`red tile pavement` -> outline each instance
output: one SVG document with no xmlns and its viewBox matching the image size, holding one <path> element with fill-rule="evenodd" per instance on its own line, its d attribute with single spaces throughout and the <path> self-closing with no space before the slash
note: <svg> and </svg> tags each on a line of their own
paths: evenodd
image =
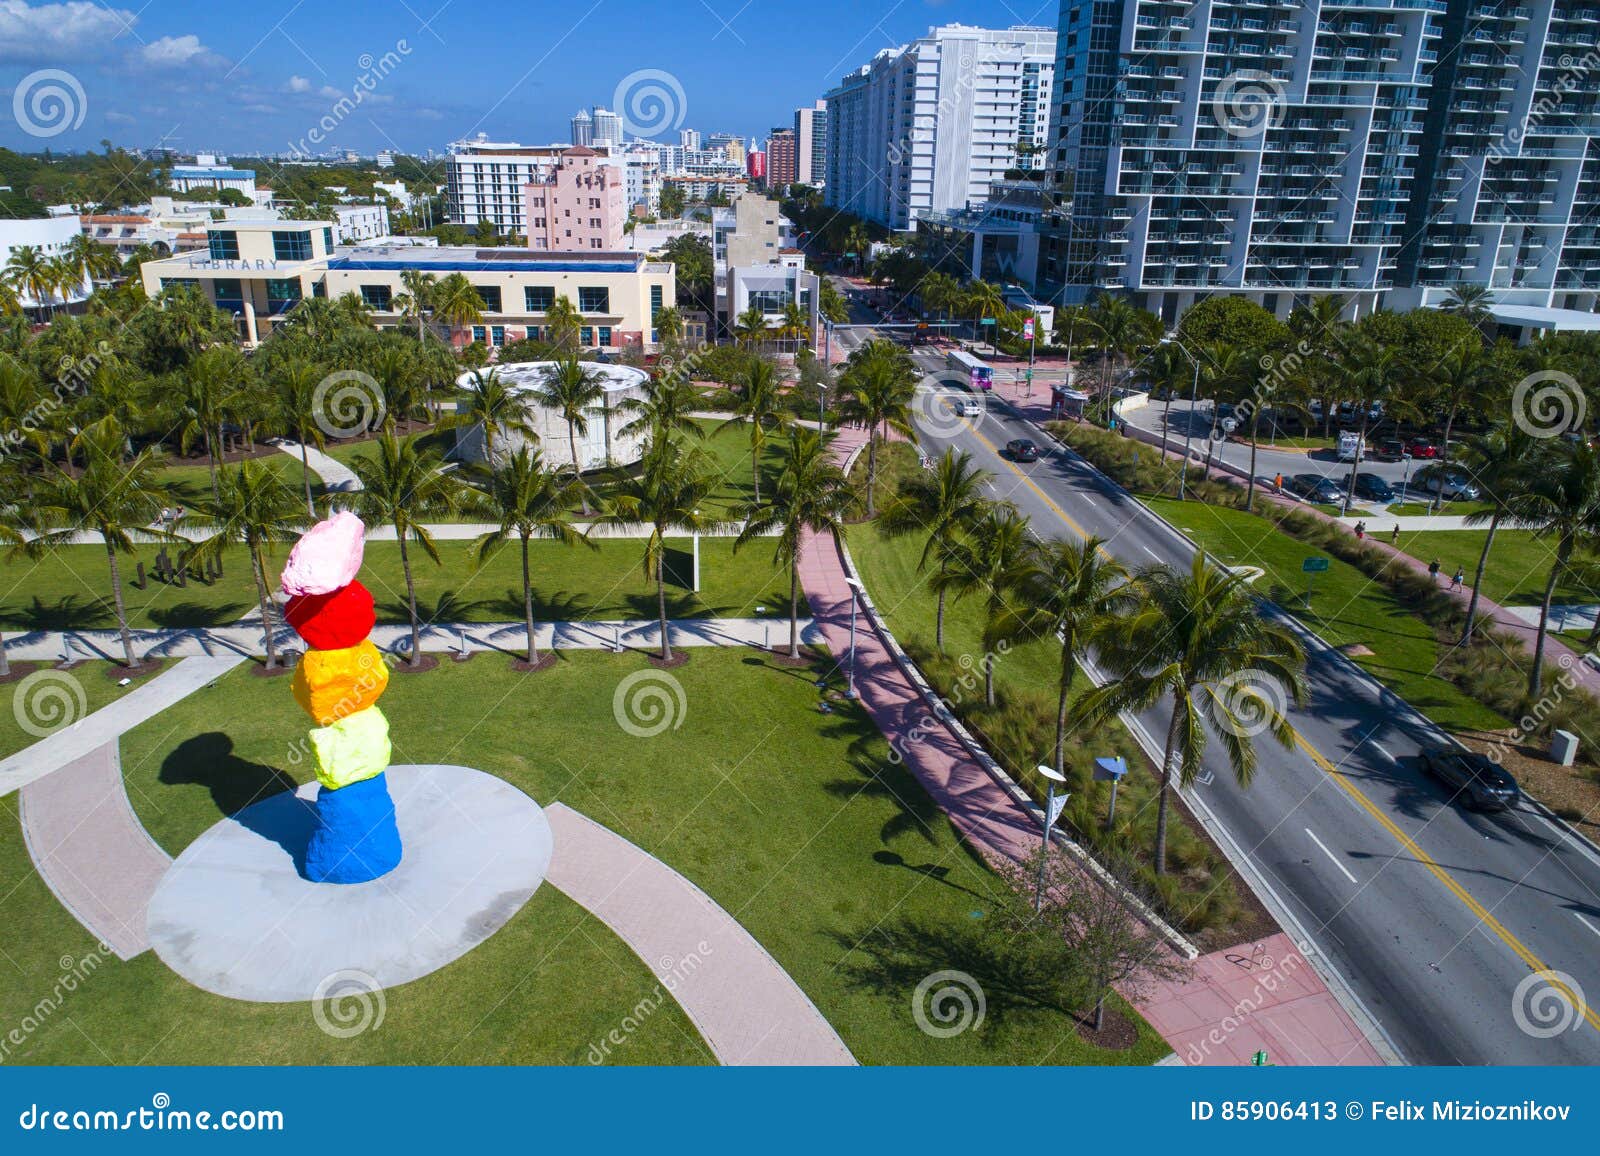
<svg viewBox="0 0 1600 1156">
<path fill-rule="evenodd" d="M 1310 1064 L 1381 1064 L 1382 1060 L 1320 978 L 1284 936 L 1274 936 L 1260 949 L 1252 945 L 1199 957 L 1188 981 L 1148 985 L 1135 1006 L 1187 1062 L 1222 1064 L 1246 1062 L 1254 1051 L 1266 1047 L 1275 1062 Z M 858 621 L 855 676 L 861 703 L 912 772 L 965 838 L 987 855 L 1021 860 L 1039 841 L 1038 824 L 1004 788 L 970 757 L 958 738 L 931 711 L 896 662 L 866 614 Z M 831 537 L 808 535 L 803 543 L 799 575 L 815 620 L 832 652 L 843 657 L 849 652 L 851 600 L 840 546 Z M 833 451 L 843 461 L 865 441 L 865 431 L 847 428 L 837 432 Z M 1260 960 L 1271 955 L 1282 975 L 1267 988 Z M 1241 968 L 1232 956 L 1257 960 L 1252 969 Z"/>
</svg>

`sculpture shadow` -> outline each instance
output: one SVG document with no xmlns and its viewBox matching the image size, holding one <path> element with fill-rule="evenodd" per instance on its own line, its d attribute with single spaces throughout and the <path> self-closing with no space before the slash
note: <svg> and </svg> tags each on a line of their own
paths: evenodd
<svg viewBox="0 0 1600 1156">
<path fill-rule="evenodd" d="M 254 804 L 284 792 L 292 793 L 297 787 L 296 780 L 280 769 L 248 761 L 234 755 L 232 738 L 223 732 L 206 732 L 184 740 L 164 760 L 158 778 L 160 782 L 171 785 L 199 785 L 209 790 L 217 810 L 224 816 L 234 816 Z"/>
</svg>

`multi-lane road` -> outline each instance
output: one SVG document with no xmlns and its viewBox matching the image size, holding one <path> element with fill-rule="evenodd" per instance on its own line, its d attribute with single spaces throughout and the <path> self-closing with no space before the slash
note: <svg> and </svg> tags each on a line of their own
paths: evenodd
<svg viewBox="0 0 1600 1156">
<path fill-rule="evenodd" d="M 1309 700 L 1289 713 L 1300 740 L 1290 752 L 1265 739 L 1258 775 L 1247 790 L 1235 784 L 1219 743 L 1211 743 L 1202 780 L 1184 795 L 1290 933 L 1303 941 L 1346 1005 L 1405 1062 L 1438 1064 L 1600 1064 L 1600 1012 L 1581 999 L 1600 1000 L 1600 854 L 1528 805 L 1497 816 L 1467 810 L 1418 766 L 1418 751 L 1448 741 L 1437 729 L 1346 658 L 1307 633 Z M 967 452 L 993 476 L 992 494 L 1015 503 L 1042 537 L 1099 535 L 1110 552 L 1132 568 L 1158 563 L 1187 566 L 1195 548 L 1181 533 L 1000 403 L 990 402 L 981 418 L 957 419 L 937 403 L 918 405 L 918 442 L 933 456 L 949 448 Z M 1006 441 L 1028 436 L 1048 451 L 1035 463 L 1020 466 L 1001 454 Z M 1154 709 L 1135 721 L 1149 750 L 1164 733 L 1168 712 Z M 924 371 L 942 369 L 942 354 L 914 353 Z M 844 353 L 871 333 L 841 334 Z"/>
</svg>

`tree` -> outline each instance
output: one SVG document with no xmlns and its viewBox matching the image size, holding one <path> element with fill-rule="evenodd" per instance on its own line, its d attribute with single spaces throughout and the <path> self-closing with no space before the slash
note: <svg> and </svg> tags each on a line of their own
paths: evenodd
<svg viewBox="0 0 1600 1156">
<path fill-rule="evenodd" d="M 1395 395 L 1406 369 L 1397 348 L 1368 337 L 1359 337 L 1354 345 L 1347 373 L 1347 379 L 1358 410 L 1358 446 L 1364 448 L 1373 406 L 1382 403 L 1391 415 L 1398 416 L 1398 412 L 1407 407 Z M 1358 447 L 1347 482 L 1347 491 L 1344 506 L 1347 511 L 1354 503 L 1356 481 L 1364 450 Z"/>
<path fill-rule="evenodd" d="M 580 348 L 582 316 L 568 296 L 560 295 L 555 298 L 545 312 L 545 336 L 547 341 L 565 356 L 574 355 Z"/>
<path fill-rule="evenodd" d="M 698 450 L 687 451 L 670 437 L 653 443 L 636 475 L 625 478 L 609 502 L 610 508 L 602 520 L 612 524 L 643 523 L 649 527 L 643 555 L 643 568 L 647 578 L 656 583 L 661 637 L 660 659 L 665 665 L 673 662 L 665 590 L 665 545 L 668 534 L 714 533 L 725 524 L 703 512 L 722 480 Z"/>
<path fill-rule="evenodd" d="M 575 479 L 583 474 L 583 465 L 577 448 L 576 437 L 580 434 L 587 436 L 589 411 L 604 398 L 604 383 L 599 374 L 588 368 L 573 355 L 554 363 L 545 369 L 540 385 L 534 391 L 534 400 L 539 404 L 557 411 L 567 425 L 570 455 Z M 587 497 L 584 498 L 584 512 L 588 511 Z"/>
<path fill-rule="evenodd" d="M 243 399 L 246 370 L 242 355 L 233 347 L 219 346 L 206 349 L 195 356 L 177 384 L 180 448 L 187 454 L 198 437 L 207 455 L 213 501 L 219 500 L 218 467 L 224 452 L 224 428 Z"/>
<path fill-rule="evenodd" d="M 1158 342 L 1162 332 L 1159 318 L 1145 310 L 1135 307 L 1124 297 L 1102 292 L 1091 303 L 1087 319 L 1091 330 L 1091 342 L 1100 355 L 1104 369 L 1102 390 L 1107 396 L 1120 369 L 1130 363 L 1139 351 Z"/>
<path fill-rule="evenodd" d="M 1248 787 L 1258 766 L 1254 737 L 1265 731 L 1288 749 L 1295 737 L 1279 696 L 1286 694 L 1298 703 L 1305 699 L 1304 654 L 1293 631 L 1262 616 L 1244 587 L 1242 575 L 1215 570 L 1198 551 L 1187 574 L 1162 565 L 1141 571 L 1134 580 L 1137 609 L 1096 639 L 1098 653 L 1115 680 L 1084 695 L 1075 708 L 1079 722 L 1102 721 L 1122 710 L 1145 711 L 1169 696 L 1172 708 L 1161 763 L 1154 864 L 1157 873 L 1165 873 L 1168 819 L 1174 758 L 1183 784 L 1190 785 L 1199 772 L 1207 745 L 1207 722 L 1220 738 L 1239 784 Z"/>
<path fill-rule="evenodd" d="M 496 469 L 495 438 L 498 433 L 515 433 L 524 438 L 536 438 L 529 396 L 520 388 L 509 384 L 495 370 L 485 372 L 474 370 L 471 375 L 471 384 L 461 392 L 454 415 L 446 418 L 440 425 L 450 427 L 482 427 L 485 444 L 485 455 L 489 470 Z"/>
<path fill-rule="evenodd" d="M 844 238 L 846 255 L 854 255 L 858 275 L 864 269 L 871 245 L 870 238 L 863 224 L 857 222 L 848 226 Z"/>
<path fill-rule="evenodd" d="M 18 245 L 13 248 L 4 270 L 5 277 L 23 299 L 31 299 L 40 307 L 47 310 L 51 307 L 56 289 L 56 272 L 49 258 L 38 245 Z"/>
<path fill-rule="evenodd" d="M 663 305 L 655 314 L 652 323 L 660 344 L 670 348 L 675 347 L 682 343 L 685 333 L 683 316 L 680 308 L 675 305 Z"/>
<path fill-rule="evenodd" d="M 434 319 L 445 327 L 450 333 L 482 322 L 485 303 L 469 280 L 461 273 L 450 273 L 439 280 L 432 288 L 430 295 Z"/>
<path fill-rule="evenodd" d="M 1487 285 L 1461 283 L 1452 287 L 1446 299 L 1440 306 L 1443 311 L 1463 318 L 1483 332 L 1492 322 L 1492 307 L 1495 301 L 1494 293 Z"/>
<path fill-rule="evenodd" d="M 798 607 L 799 603 L 799 563 L 804 536 L 830 536 L 842 531 L 844 511 L 848 501 L 848 488 L 842 472 L 830 459 L 825 438 L 817 431 L 798 427 L 790 427 L 784 449 L 784 462 L 765 505 L 758 498 L 748 510 L 746 525 L 734 542 L 734 551 L 776 529 L 773 563 L 788 568 L 790 579 L 790 658 L 799 659 Z"/>
<path fill-rule="evenodd" d="M 936 576 L 934 585 L 941 595 L 948 589 L 959 600 L 969 594 L 982 594 L 985 606 L 984 653 L 982 659 L 987 707 L 995 707 L 994 678 L 994 654 L 1005 638 L 1002 629 L 1016 609 L 1017 594 L 1024 578 L 1031 573 L 1033 549 L 1029 520 L 1010 505 L 989 505 L 970 529 L 970 533 L 955 542 L 948 571 Z"/>
<path fill-rule="evenodd" d="M 1171 406 L 1174 399 L 1186 391 L 1193 392 L 1195 362 L 1177 341 L 1157 345 L 1144 363 L 1144 372 L 1149 386 L 1156 396 L 1164 396 L 1161 449 L 1162 453 L 1166 453 Z"/>
<path fill-rule="evenodd" d="M 273 406 L 276 427 L 293 435 L 300 448 L 305 503 L 308 514 L 315 515 L 309 464 L 308 442 L 314 442 L 320 449 L 325 440 L 318 420 L 320 409 L 316 393 L 323 376 L 321 367 L 298 357 L 290 357 L 273 368 L 269 375 L 273 395 Z"/>
<path fill-rule="evenodd" d="M 675 366 L 665 371 L 659 370 L 644 383 L 638 396 L 625 398 L 617 410 L 624 415 L 631 415 L 620 431 L 624 436 L 646 435 L 653 444 L 664 441 L 677 432 L 695 438 L 703 437 L 704 431 L 692 416 L 700 404 L 700 395 L 681 367 Z"/>
<path fill-rule="evenodd" d="M 760 460 L 769 432 L 788 423 L 792 418 L 783 408 L 776 369 L 770 362 L 760 358 L 754 358 L 747 369 L 742 386 L 731 407 L 732 416 L 719 427 L 724 429 L 737 424 L 748 424 L 752 463 L 753 505 L 761 504 L 761 471 Z"/>
<path fill-rule="evenodd" d="M 121 275 L 122 264 L 113 248 L 100 243 L 83 233 L 78 233 L 69 239 L 62 255 L 70 268 L 74 271 L 79 282 L 110 281 Z"/>
<path fill-rule="evenodd" d="M 33 541 L 34 548 L 49 549 L 70 544 L 78 532 L 98 532 L 106 550 L 114 605 L 126 667 L 137 667 L 123 591 L 118 555 L 133 554 L 138 543 L 185 541 L 172 531 L 152 527 L 169 495 L 157 479 L 159 459 L 155 450 L 146 449 L 126 463 L 121 459 L 122 438 L 91 440 L 85 446 L 85 466 L 77 476 L 60 467 L 36 490 L 33 512 L 40 531 Z"/>
<path fill-rule="evenodd" d="M 1271 312 L 1247 298 L 1220 293 L 1201 299 L 1183 313 L 1176 335 L 1192 348 L 1215 341 L 1243 347 L 1268 347 L 1281 344 L 1285 337 L 1285 327 Z"/>
<path fill-rule="evenodd" d="M 1528 691 L 1529 698 L 1538 698 L 1542 689 L 1543 662 L 1549 613 L 1556 585 L 1567 571 L 1576 547 L 1600 536 L 1600 453 L 1588 444 L 1561 439 L 1551 452 L 1542 456 L 1537 470 L 1531 472 L 1527 485 L 1513 491 L 1506 520 L 1519 527 L 1532 530 L 1537 538 L 1555 538 L 1555 551 L 1540 604 L 1540 614 Z"/>
<path fill-rule="evenodd" d="M 875 516 L 878 451 L 878 441 L 891 429 L 910 434 L 909 408 L 916 390 L 917 370 L 904 350 L 890 341 L 873 338 L 852 353 L 840 381 L 844 394 L 840 407 L 846 419 L 860 422 L 868 431 L 867 517 Z"/>
<path fill-rule="evenodd" d="M 274 604 L 270 594 L 272 584 L 264 560 L 272 545 L 294 541 L 309 524 L 310 517 L 300 509 L 298 498 L 275 469 L 249 459 L 222 474 L 218 498 L 202 502 L 186 519 L 199 527 L 215 531 L 187 549 L 184 560 L 220 561 L 230 545 L 244 544 L 249 554 L 265 638 L 267 669 L 279 666 L 274 634 Z"/>
<path fill-rule="evenodd" d="M 745 346 L 753 346 L 766 337 L 768 330 L 765 315 L 758 306 L 751 305 L 737 315 L 734 325 L 734 333 L 738 341 Z"/>
<path fill-rule="evenodd" d="M 395 529 L 405 579 L 411 634 L 410 666 L 419 666 L 422 659 L 419 618 L 408 541 L 415 541 L 437 566 L 440 560 L 434 541 L 425 523 L 428 517 L 451 514 L 462 502 L 460 485 L 443 471 L 444 462 L 436 452 L 419 450 L 414 439 L 399 441 L 387 432 L 378 439 L 376 457 L 356 457 L 351 464 L 363 488 L 354 496 L 357 511 L 369 524 L 386 523 Z"/>
<path fill-rule="evenodd" d="M 426 320 L 433 306 L 434 292 L 437 280 L 434 274 L 418 269 L 402 270 L 400 278 L 404 292 L 392 303 L 406 321 L 415 321 L 419 343 L 424 338 Z"/>
<path fill-rule="evenodd" d="M 1483 395 L 1491 380 L 1491 364 L 1480 343 L 1455 345 L 1436 362 L 1423 361 L 1423 381 L 1429 395 L 1429 411 L 1436 413 L 1442 404 L 1445 414 L 1442 443 L 1448 456 L 1452 433 L 1457 416 L 1463 406 L 1470 406 Z M 1443 485 L 1433 499 L 1433 509 L 1437 510 L 1443 499 Z"/>
<path fill-rule="evenodd" d="M 998 318 L 1005 313 L 1007 308 L 1000 289 L 991 283 L 983 280 L 974 280 L 963 291 L 963 304 L 967 312 L 974 320 L 974 340 L 978 340 L 982 335 L 982 321 L 987 318 L 994 319 L 998 328 Z"/>
<path fill-rule="evenodd" d="M 1477 481 L 1488 504 L 1488 509 L 1480 508 L 1467 516 L 1466 525 L 1475 527 L 1487 523 L 1488 528 L 1476 567 L 1467 614 L 1459 644 L 1465 644 L 1472 634 L 1485 572 L 1498 528 L 1510 511 L 1512 503 L 1528 484 L 1539 443 L 1514 423 L 1501 423 L 1482 434 L 1465 439 L 1460 462 Z"/>
<path fill-rule="evenodd" d="M 1064 773 L 1064 747 L 1067 730 L 1069 697 L 1082 660 L 1097 637 L 1112 627 L 1118 614 L 1130 608 L 1135 600 L 1126 569 L 1103 549 L 1104 540 L 1092 536 L 1080 542 L 1053 539 L 1032 552 L 1029 565 L 1016 582 L 1017 597 L 990 621 L 989 632 L 994 638 L 1051 640 L 1059 646 L 1058 687 L 1053 764 L 1057 773 Z"/>
<path fill-rule="evenodd" d="M 686 196 L 682 187 L 668 183 L 661 190 L 659 204 L 662 217 L 672 219 L 681 218 L 685 207 Z"/>
<path fill-rule="evenodd" d="M 702 313 L 714 314 L 715 265 L 711 246 L 707 238 L 697 233 L 686 232 L 669 240 L 661 249 L 661 257 L 674 264 L 679 304 L 690 304 Z"/>
<path fill-rule="evenodd" d="M 950 312 L 959 306 L 961 299 L 961 289 L 953 277 L 941 272 L 930 272 L 923 277 L 918 289 L 918 294 L 925 308 L 937 312 L 947 321 Z"/>
<path fill-rule="evenodd" d="M 937 593 L 936 648 L 942 655 L 944 644 L 944 625 L 947 595 L 956 584 L 950 579 L 958 561 L 957 548 L 963 538 L 992 507 L 984 492 L 993 475 L 977 467 L 969 453 L 948 450 L 939 458 L 932 469 L 908 481 L 903 491 L 885 511 L 884 528 L 893 535 L 921 531 L 928 535 L 918 562 L 918 572 L 926 572 L 931 564 L 937 573 L 932 584 Z"/>
<path fill-rule="evenodd" d="M 549 538 L 570 546 L 581 544 L 598 551 L 598 545 L 572 523 L 570 512 L 583 492 L 581 483 L 546 467 L 539 450 L 521 446 L 488 477 L 482 504 L 497 521 L 497 528 L 477 538 L 475 545 L 477 566 L 481 567 L 514 537 L 520 542 L 524 615 L 527 644 L 527 662 L 531 667 L 541 662 L 535 638 L 529 543 L 533 537 Z"/>
<path fill-rule="evenodd" d="M 825 277 L 821 279 L 818 299 L 820 313 L 828 321 L 834 324 L 843 324 L 849 322 L 849 309 L 847 300 L 832 280 Z"/>
</svg>

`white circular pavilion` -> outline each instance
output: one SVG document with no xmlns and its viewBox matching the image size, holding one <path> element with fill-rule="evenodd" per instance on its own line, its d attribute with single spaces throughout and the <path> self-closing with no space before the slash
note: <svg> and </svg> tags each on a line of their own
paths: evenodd
<svg viewBox="0 0 1600 1156">
<path fill-rule="evenodd" d="M 623 365 L 587 361 L 579 363 L 601 381 L 604 399 L 585 412 L 585 429 L 575 434 L 579 470 L 586 471 L 603 467 L 607 460 L 607 443 L 609 437 L 611 462 L 625 466 L 637 462 L 643 455 L 645 438 L 640 434 L 623 434 L 622 429 L 632 418 L 621 410 L 625 401 L 643 398 L 647 374 L 641 370 Z M 567 424 L 559 411 L 534 402 L 530 407 L 530 423 L 547 466 L 560 467 L 573 463 Z M 494 372 L 510 389 L 531 394 L 557 365 L 553 360 L 489 366 L 480 373 Z M 486 441 L 481 423 L 458 430 L 455 457 L 467 462 L 482 463 L 487 460 Z M 493 439 L 494 457 L 501 462 L 524 444 L 526 440 L 520 432 L 497 430 Z M 473 388 L 473 371 L 461 374 L 456 384 L 465 391 Z"/>
</svg>

